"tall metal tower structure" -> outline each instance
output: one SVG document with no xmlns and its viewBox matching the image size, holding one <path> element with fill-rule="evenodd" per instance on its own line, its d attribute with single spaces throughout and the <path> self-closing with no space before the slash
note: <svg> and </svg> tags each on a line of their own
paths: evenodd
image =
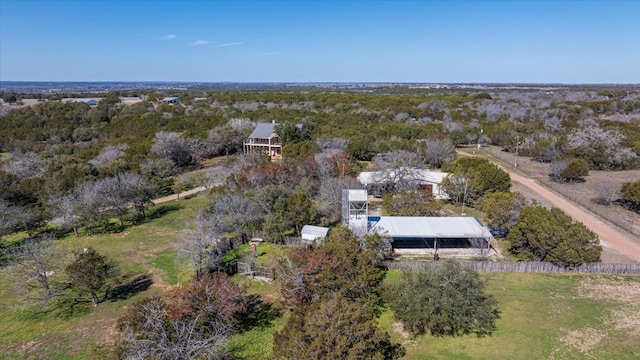
<svg viewBox="0 0 640 360">
<path fill-rule="evenodd" d="M 362 232 L 366 233 L 368 225 L 368 208 L 367 189 L 344 189 L 342 192 L 342 225 L 348 227 L 354 232 Z"/>
</svg>

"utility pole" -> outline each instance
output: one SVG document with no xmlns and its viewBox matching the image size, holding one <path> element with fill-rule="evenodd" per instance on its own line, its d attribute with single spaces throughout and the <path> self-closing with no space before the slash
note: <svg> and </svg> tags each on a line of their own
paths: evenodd
<svg viewBox="0 0 640 360">
<path fill-rule="evenodd" d="M 514 170 L 517 170 L 518 162 L 518 153 L 519 139 L 519 135 L 516 135 L 516 142 L 515 153 L 515 157 Z"/>
<path fill-rule="evenodd" d="M 467 193 L 468 183 L 468 179 L 465 179 L 465 186 L 463 198 L 463 202 L 462 207 L 461 216 L 464 216 L 465 214 L 464 210 L 465 206 L 466 199 Z"/>
</svg>

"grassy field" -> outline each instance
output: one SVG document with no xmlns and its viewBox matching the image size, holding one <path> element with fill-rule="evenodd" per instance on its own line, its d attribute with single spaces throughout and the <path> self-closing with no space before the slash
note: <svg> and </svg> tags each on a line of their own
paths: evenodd
<svg viewBox="0 0 640 360">
<path fill-rule="evenodd" d="M 423 336 L 415 338 L 403 331 L 401 324 L 395 322 L 391 310 L 384 311 L 378 322 L 392 336 L 393 340 L 402 343 L 407 350 L 406 359 L 579 359 L 583 358 L 602 359 L 637 359 L 640 355 L 640 277 L 577 275 L 515 274 L 482 274 L 488 282 L 488 291 L 498 299 L 502 316 L 497 324 L 498 330 L 491 336 L 479 338 L 474 336 L 444 337 Z M 271 354 L 272 332 L 282 329 L 285 318 L 277 318 L 270 327 L 253 330 L 233 337 L 230 345 L 242 359 L 268 359 Z M 269 285 L 258 283 L 259 292 L 273 295 L 274 290 L 268 291 Z M 396 281 L 399 272 L 389 271 L 386 281 Z"/>
<path fill-rule="evenodd" d="M 478 338 L 471 336 L 451 338 L 424 337 L 414 338 L 403 332 L 401 325 L 395 322 L 391 311 L 385 311 L 380 318 L 380 326 L 389 332 L 395 341 L 401 342 L 407 349 L 407 359 L 563 359 L 592 358 L 631 359 L 640 357 L 640 277 L 525 274 L 483 274 L 488 281 L 488 291 L 498 299 L 502 313 L 496 332 L 491 337 Z M 123 231 L 99 236 L 68 236 L 58 241 L 58 245 L 75 249 L 90 246 L 118 261 L 126 280 L 139 285 L 137 289 L 92 308 L 89 303 L 67 302 L 43 308 L 23 305 L 17 301 L 10 278 L 0 271 L 0 359 L 87 359 L 91 344 L 107 342 L 115 335 L 115 322 L 126 307 L 143 297 L 160 292 L 168 287 L 188 280 L 191 272 L 180 262 L 176 262 L 176 244 L 179 234 L 191 218 L 194 210 L 203 205 L 206 198 L 199 196 L 191 199 L 154 206 L 151 220 L 139 225 L 126 227 Z M 272 354 L 271 345 L 273 333 L 284 326 L 288 314 L 281 308 L 278 284 L 235 276 L 234 281 L 246 287 L 250 295 L 260 299 L 268 306 L 266 319 L 261 325 L 232 337 L 228 348 L 240 359 L 268 359 Z M 268 264 L 271 258 L 284 250 L 272 244 L 260 244 L 254 256 L 256 264 Z M 233 258 L 242 258 L 251 252 L 246 244 L 228 255 Z M 399 273 L 390 271 L 386 281 L 395 281 Z"/>
<path fill-rule="evenodd" d="M 89 345 L 109 341 L 115 333 L 115 322 L 128 305 L 146 296 L 160 292 L 169 286 L 189 279 L 191 272 L 175 260 L 177 252 L 175 248 L 179 234 L 192 218 L 193 211 L 205 203 L 205 197 L 194 198 L 153 206 L 150 210 L 150 219 L 143 224 L 126 226 L 122 231 L 109 234 L 77 237 L 71 235 L 57 240 L 56 245 L 74 250 L 89 246 L 117 262 L 123 276 L 123 282 L 130 284 L 130 290 L 113 299 L 107 300 L 94 309 L 89 303 L 68 301 L 48 307 L 22 304 L 16 296 L 12 280 L 4 271 L 0 271 L 0 351 L 1 359 L 87 359 Z"/>
<path fill-rule="evenodd" d="M 381 325 L 391 334 L 395 341 L 401 342 L 407 350 L 407 359 L 572 359 L 584 358 L 605 359 L 631 359 L 640 357 L 640 277 L 587 276 L 583 275 L 505 274 L 483 274 L 489 283 L 488 291 L 498 299 L 502 316 L 497 325 L 497 331 L 490 337 L 465 336 L 453 338 L 444 338 L 428 336 L 414 338 L 403 332 L 401 325 L 394 322 L 391 312 L 385 312 L 380 319 Z"/>
</svg>

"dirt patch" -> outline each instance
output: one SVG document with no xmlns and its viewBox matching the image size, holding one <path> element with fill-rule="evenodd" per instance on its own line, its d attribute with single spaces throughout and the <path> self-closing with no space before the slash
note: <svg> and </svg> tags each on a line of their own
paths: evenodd
<svg viewBox="0 0 640 360">
<path fill-rule="evenodd" d="M 172 286 L 164 280 L 163 276 L 156 271 L 158 269 L 152 268 L 153 269 L 149 270 L 148 274 L 152 280 L 152 287 L 156 287 L 159 288 L 163 290 L 167 290 L 171 288 Z"/>
<path fill-rule="evenodd" d="M 575 330 L 570 332 L 565 338 L 561 339 L 562 342 L 577 349 L 582 353 L 586 353 L 596 347 L 600 343 L 604 336 L 602 333 L 595 329 L 589 327 L 579 330 Z"/>
<path fill-rule="evenodd" d="M 623 281 L 625 280 L 614 278 L 590 277 L 583 280 L 578 287 L 578 293 L 580 297 L 597 300 L 640 305 L 640 283 L 631 281 Z"/>
<path fill-rule="evenodd" d="M 610 302 L 617 305 L 610 312 L 605 321 L 605 325 L 611 325 L 613 329 L 618 330 L 630 335 L 640 336 L 640 283 L 633 281 L 625 281 L 620 279 L 600 278 L 588 278 L 582 281 L 578 287 L 578 294 L 580 297 L 602 301 Z"/>
<path fill-rule="evenodd" d="M 397 333 L 404 339 L 408 339 L 410 335 L 409 332 L 405 331 L 403 323 L 399 322 L 397 322 L 393 324 L 393 331 Z"/>
</svg>

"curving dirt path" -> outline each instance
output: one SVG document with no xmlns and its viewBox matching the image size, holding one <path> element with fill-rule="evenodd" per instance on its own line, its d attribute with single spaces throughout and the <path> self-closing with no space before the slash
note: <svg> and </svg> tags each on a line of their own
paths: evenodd
<svg viewBox="0 0 640 360">
<path fill-rule="evenodd" d="M 174 194 L 159 198 L 150 201 L 154 204 L 157 204 L 180 199 L 178 197 L 184 198 L 184 197 L 198 193 L 207 190 L 207 187 L 203 186 L 201 186 L 179 193 L 179 197 L 178 196 L 177 194 Z"/>
<path fill-rule="evenodd" d="M 640 245 L 629 238 L 613 227 L 603 221 L 583 208 L 567 200 L 558 194 L 549 190 L 533 180 L 501 167 L 505 171 L 509 174 L 512 180 L 519 183 L 547 200 L 554 206 L 562 210 L 573 219 L 582 223 L 593 232 L 597 234 L 600 239 L 602 246 L 611 248 L 617 250 L 629 258 L 640 263 Z"/>
</svg>

